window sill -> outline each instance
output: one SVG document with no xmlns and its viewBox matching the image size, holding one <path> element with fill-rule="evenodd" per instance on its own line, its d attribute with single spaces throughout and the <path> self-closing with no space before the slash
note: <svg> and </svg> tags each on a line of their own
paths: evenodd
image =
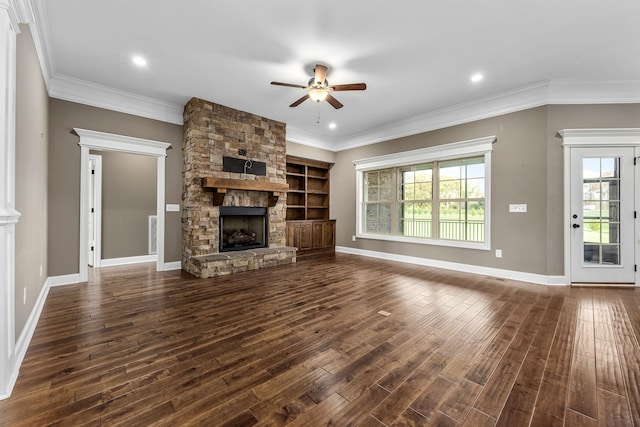
<svg viewBox="0 0 640 427">
<path fill-rule="evenodd" d="M 403 243 L 410 243 L 437 246 L 442 246 L 459 248 L 481 250 L 489 251 L 491 249 L 489 242 L 471 242 L 447 240 L 442 240 L 412 237 L 389 235 L 366 233 L 360 233 L 355 236 L 361 239 L 382 240 Z"/>
</svg>

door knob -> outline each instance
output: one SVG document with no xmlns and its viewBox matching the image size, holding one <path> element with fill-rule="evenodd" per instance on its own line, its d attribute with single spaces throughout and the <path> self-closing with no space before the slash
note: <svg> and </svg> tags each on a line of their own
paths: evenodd
<svg viewBox="0 0 640 427">
<path fill-rule="evenodd" d="M 578 224 L 573 224 L 572 227 L 574 228 L 578 228 L 581 226 Z"/>
</svg>

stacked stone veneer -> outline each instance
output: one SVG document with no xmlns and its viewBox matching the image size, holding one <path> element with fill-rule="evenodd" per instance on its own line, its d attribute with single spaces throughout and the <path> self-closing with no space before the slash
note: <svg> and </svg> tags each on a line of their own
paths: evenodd
<svg viewBox="0 0 640 427">
<path fill-rule="evenodd" d="M 295 262 L 295 248 L 286 247 L 286 194 L 281 195 L 276 205 L 268 209 L 268 248 L 260 250 L 219 253 L 219 207 L 213 205 L 213 193 L 202 188 L 202 178 L 213 177 L 236 179 L 246 179 L 276 183 L 286 183 L 286 124 L 199 99 L 193 98 L 186 104 L 184 112 L 183 155 L 182 268 L 197 277 L 209 277 L 282 264 Z M 224 156 L 247 159 L 266 163 L 266 176 L 225 172 L 222 165 Z M 268 206 L 268 194 L 264 192 L 228 190 L 223 206 Z M 239 150 L 246 150 L 246 156 L 239 155 Z"/>
</svg>

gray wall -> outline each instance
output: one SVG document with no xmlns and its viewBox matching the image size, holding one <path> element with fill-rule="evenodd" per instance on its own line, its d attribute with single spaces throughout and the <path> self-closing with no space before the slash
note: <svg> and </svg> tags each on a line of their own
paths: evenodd
<svg viewBox="0 0 640 427">
<path fill-rule="evenodd" d="M 640 104 L 621 105 L 563 106 L 545 106 L 358 148 L 338 152 L 332 174 L 332 216 L 337 219 L 337 245 L 360 249 L 532 273 L 551 275 L 563 275 L 563 179 L 561 139 L 557 138 L 557 130 L 565 128 L 621 127 L 640 127 Z M 354 160 L 481 137 L 497 135 L 492 156 L 491 251 L 486 251 L 363 239 L 351 242 L 356 229 L 356 205 Z M 508 214 L 509 203 L 527 203 L 527 214 Z M 502 249 L 504 258 L 496 258 L 494 249 Z"/>
<path fill-rule="evenodd" d="M 21 32 L 17 37 L 16 136 L 16 208 L 22 215 L 16 227 L 15 314 L 15 333 L 17 338 L 23 329 L 47 278 L 47 180 L 48 124 L 48 97 L 31 34 L 28 26 L 21 26 Z M 23 299 L 26 288 L 26 301 Z"/>
<path fill-rule="evenodd" d="M 49 208 L 48 213 L 49 225 L 48 254 L 49 276 L 65 275 L 78 273 L 79 246 L 79 218 L 80 158 L 79 137 L 72 133 L 73 128 L 78 128 L 161 141 L 171 143 L 173 147 L 167 151 L 166 167 L 165 194 L 166 203 L 181 204 L 182 179 L 181 175 L 182 161 L 181 147 L 182 141 L 182 126 L 162 122 L 56 99 L 49 99 L 49 121 L 50 139 L 48 185 Z M 180 261 L 181 243 L 181 212 L 165 212 L 165 262 Z"/>
<path fill-rule="evenodd" d="M 286 146 L 286 154 L 299 157 L 313 159 L 333 163 L 335 163 L 336 159 L 336 153 L 334 152 L 318 148 L 307 146 L 289 141 L 287 141 Z"/>
<path fill-rule="evenodd" d="M 148 255 L 148 215 L 156 215 L 157 209 L 156 203 L 157 183 L 157 159 L 153 157 L 116 152 L 91 152 L 102 157 L 102 210 L 101 251 L 102 259 Z"/>
</svg>

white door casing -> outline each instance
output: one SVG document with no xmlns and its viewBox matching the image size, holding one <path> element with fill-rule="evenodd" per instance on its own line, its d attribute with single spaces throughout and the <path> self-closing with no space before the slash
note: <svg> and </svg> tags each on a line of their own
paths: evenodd
<svg viewBox="0 0 640 427">
<path fill-rule="evenodd" d="M 164 271 L 164 235 L 165 213 L 164 209 L 165 201 L 165 166 L 166 150 L 172 145 L 168 143 L 87 130 L 75 128 L 75 133 L 80 136 L 81 158 L 80 209 L 80 220 L 79 281 L 88 281 L 88 275 L 88 231 L 87 222 L 88 202 L 87 198 L 88 177 L 88 162 L 90 150 L 103 151 L 113 151 L 157 157 L 157 247 L 157 271 Z"/>
</svg>

